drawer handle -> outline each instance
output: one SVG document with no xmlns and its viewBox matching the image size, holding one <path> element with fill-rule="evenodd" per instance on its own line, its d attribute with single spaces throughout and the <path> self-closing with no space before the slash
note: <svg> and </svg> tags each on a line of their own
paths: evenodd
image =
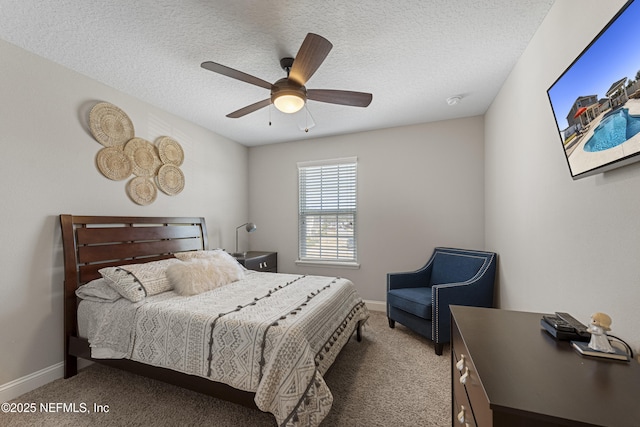
<svg viewBox="0 0 640 427">
<path fill-rule="evenodd" d="M 461 404 L 461 409 L 459 413 L 457 414 L 457 418 L 460 424 L 462 424 L 466 426 L 470 425 L 466 423 L 465 411 L 466 411 L 464 406 L 462 405 Z"/>
<path fill-rule="evenodd" d="M 464 385 L 467 381 L 470 374 L 469 368 L 467 366 L 465 369 L 464 375 L 463 373 L 459 379 L 459 382 Z"/>
<path fill-rule="evenodd" d="M 464 369 L 465 365 L 465 356 L 463 355 L 462 354 L 460 359 L 456 364 L 456 368 L 460 371 L 462 371 Z"/>
</svg>

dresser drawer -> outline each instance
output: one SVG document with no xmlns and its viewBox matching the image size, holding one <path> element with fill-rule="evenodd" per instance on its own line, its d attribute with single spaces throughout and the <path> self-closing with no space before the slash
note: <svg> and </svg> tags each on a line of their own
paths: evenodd
<svg viewBox="0 0 640 427">
<path fill-rule="evenodd" d="M 247 252 L 245 256 L 237 258 L 240 263 L 248 269 L 263 272 L 277 272 L 277 252 Z"/>
<path fill-rule="evenodd" d="M 459 385 L 463 387 L 467 397 L 476 422 L 478 426 L 491 426 L 493 422 L 492 412 L 478 373 L 461 336 L 456 326 L 452 327 L 452 343 L 453 355 L 455 362 L 453 369 L 452 381 L 454 381 L 454 388 Z"/>
<path fill-rule="evenodd" d="M 473 414 L 473 410 L 468 398 L 464 385 L 460 381 L 461 374 L 454 363 L 452 367 L 453 399 L 453 426 L 476 427 L 477 425 Z"/>
</svg>

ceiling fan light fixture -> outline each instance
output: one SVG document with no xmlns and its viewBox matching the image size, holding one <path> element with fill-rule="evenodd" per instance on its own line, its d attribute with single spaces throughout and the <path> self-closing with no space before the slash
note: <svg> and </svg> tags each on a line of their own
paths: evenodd
<svg viewBox="0 0 640 427">
<path fill-rule="evenodd" d="M 290 114 L 300 111 L 304 107 L 305 103 L 305 99 L 297 92 L 293 93 L 281 93 L 285 91 L 282 91 L 276 95 L 272 98 L 272 102 L 279 111 Z"/>
<path fill-rule="evenodd" d="M 288 80 L 288 78 L 283 78 L 274 83 L 271 89 L 271 101 L 279 111 L 289 114 L 295 113 L 301 110 L 304 106 L 306 102 L 306 88 Z"/>
</svg>

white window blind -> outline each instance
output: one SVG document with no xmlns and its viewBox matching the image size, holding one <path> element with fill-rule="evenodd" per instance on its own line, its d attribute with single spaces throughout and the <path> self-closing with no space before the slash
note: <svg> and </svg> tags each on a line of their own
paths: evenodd
<svg viewBox="0 0 640 427">
<path fill-rule="evenodd" d="M 299 260 L 344 263 L 352 263 L 357 261 L 356 225 L 357 201 L 357 161 L 356 157 L 315 162 L 303 162 L 298 164 L 299 188 Z"/>
</svg>

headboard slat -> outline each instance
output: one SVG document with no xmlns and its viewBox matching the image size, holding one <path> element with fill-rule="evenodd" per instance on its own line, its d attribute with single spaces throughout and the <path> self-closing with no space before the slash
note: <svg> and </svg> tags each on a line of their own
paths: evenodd
<svg viewBox="0 0 640 427">
<path fill-rule="evenodd" d="M 98 262 L 102 261 L 144 257 L 163 254 L 203 249 L 201 240 L 197 239 L 180 239 L 176 240 L 144 241 L 143 242 L 123 243 L 94 246 L 80 246 L 78 249 L 78 262 L 81 264 Z"/>
<path fill-rule="evenodd" d="M 77 241 L 78 245 L 108 243 L 130 241 L 155 240 L 186 238 L 201 238 L 201 231 L 199 226 L 145 226 L 141 227 L 113 227 L 77 228 Z"/>
</svg>

